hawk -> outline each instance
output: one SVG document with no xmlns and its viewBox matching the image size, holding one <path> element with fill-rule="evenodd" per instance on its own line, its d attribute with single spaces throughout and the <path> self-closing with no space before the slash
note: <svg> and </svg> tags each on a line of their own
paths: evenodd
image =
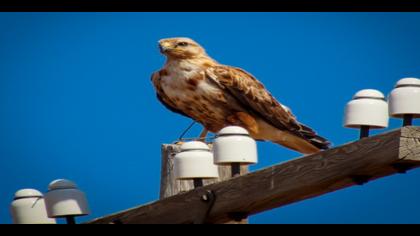
<svg viewBox="0 0 420 236">
<path fill-rule="evenodd" d="M 167 38 L 159 41 L 160 52 L 165 55 L 167 59 L 162 69 L 152 74 L 151 79 L 160 102 L 170 110 L 190 118 L 203 125 L 205 129 L 200 137 L 205 137 L 208 131 L 216 133 L 223 128 L 230 125 L 240 126 L 248 130 L 251 136 L 257 140 L 267 140 L 304 154 L 310 154 L 329 148 L 330 143 L 324 138 L 319 136 L 310 128 L 298 122 L 289 108 L 279 103 L 264 86 L 251 74 L 240 68 L 220 64 L 208 55 L 203 47 L 190 38 Z"/>
</svg>

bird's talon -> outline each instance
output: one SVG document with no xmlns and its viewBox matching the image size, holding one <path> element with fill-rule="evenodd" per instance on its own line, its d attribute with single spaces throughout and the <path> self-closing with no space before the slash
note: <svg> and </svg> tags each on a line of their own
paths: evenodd
<svg viewBox="0 0 420 236">
<path fill-rule="evenodd" d="M 176 145 L 179 145 L 180 146 L 186 142 L 181 141 L 177 141 L 173 143 Z"/>
</svg>

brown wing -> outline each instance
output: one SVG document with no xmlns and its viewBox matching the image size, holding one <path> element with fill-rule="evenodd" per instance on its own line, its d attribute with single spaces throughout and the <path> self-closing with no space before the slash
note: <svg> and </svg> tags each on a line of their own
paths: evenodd
<svg viewBox="0 0 420 236">
<path fill-rule="evenodd" d="M 262 83 L 261 83 L 249 73 L 239 68 L 238 68 L 223 65 L 209 68 L 206 72 L 209 79 L 213 81 L 236 98 L 245 108 L 249 109 L 275 127 L 281 130 L 287 131 L 295 135 L 306 139 L 316 146 L 322 149 L 327 149 L 330 143 L 325 139 L 319 136 L 310 128 L 298 122 L 291 112 L 283 107 L 266 89 Z"/>
<path fill-rule="evenodd" d="M 171 110 L 171 111 L 190 118 L 189 116 L 177 108 L 177 107 L 169 98 L 164 92 L 161 86 L 159 72 L 156 72 L 152 74 L 151 79 L 156 91 L 156 95 L 158 99 L 167 109 Z"/>
</svg>

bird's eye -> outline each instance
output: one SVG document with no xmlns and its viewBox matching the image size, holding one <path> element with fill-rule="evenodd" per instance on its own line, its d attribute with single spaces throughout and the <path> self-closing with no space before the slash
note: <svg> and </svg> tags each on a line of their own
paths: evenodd
<svg viewBox="0 0 420 236">
<path fill-rule="evenodd" d="M 180 46 L 184 46 L 182 47 L 188 46 L 188 43 L 186 42 L 180 42 L 176 45 Z"/>
</svg>

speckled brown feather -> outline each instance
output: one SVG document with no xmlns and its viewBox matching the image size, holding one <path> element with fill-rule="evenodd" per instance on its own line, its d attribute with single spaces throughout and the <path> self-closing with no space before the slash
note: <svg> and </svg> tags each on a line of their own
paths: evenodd
<svg viewBox="0 0 420 236">
<path fill-rule="evenodd" d="M 326 139 L 319 136 L 310 128 L 298 122 L 295 117 L 290 111 L 285 109 L 266 89 L 263 84 L 259 82 L 256 78 L 249 73 L 239 68 L 228 66 L 221 65 L 207 69 L 206 71 L 206 75 L 222 88 L 228 91 L 246 107 L 250 108 L 254 113 L 262 118 L 278 129 L 289 132 L 302 138 L 308 139 L 313 145 L 321 149 L 327 149 L 330 143 Z"/>
<path fill-rule="evenodd" d="M 156 91 L 156 95 L 158 99 L 165 107 L 173 112 L 177 113 L 186 117 L 190 117 L 182 111 L 176 108 L 176 104 L 173 103 L 170 98 L 169 99 L 163 91 L 163 90 L 161 86 L 160 79 L 162 74 L 167 73 L 163 70 L 162 70 L 152 74 L 151 79 Z"/>
<path fill-rule="evenodd" d="M 265 89 L 264 85 L 257 80 L 250 74 L 242 69 L 228 66 L 219 65 L 215 67 L 209 68 L 206 72 L 209 78 L 210 78 L 222 88 L 225 89 L 234 95 L 244 106 L 249 107 L 278 128 L 292 130 L 296 130 L 300 128 L 294 116 L 283 108 L 277 100 Z"/>
</svg>

